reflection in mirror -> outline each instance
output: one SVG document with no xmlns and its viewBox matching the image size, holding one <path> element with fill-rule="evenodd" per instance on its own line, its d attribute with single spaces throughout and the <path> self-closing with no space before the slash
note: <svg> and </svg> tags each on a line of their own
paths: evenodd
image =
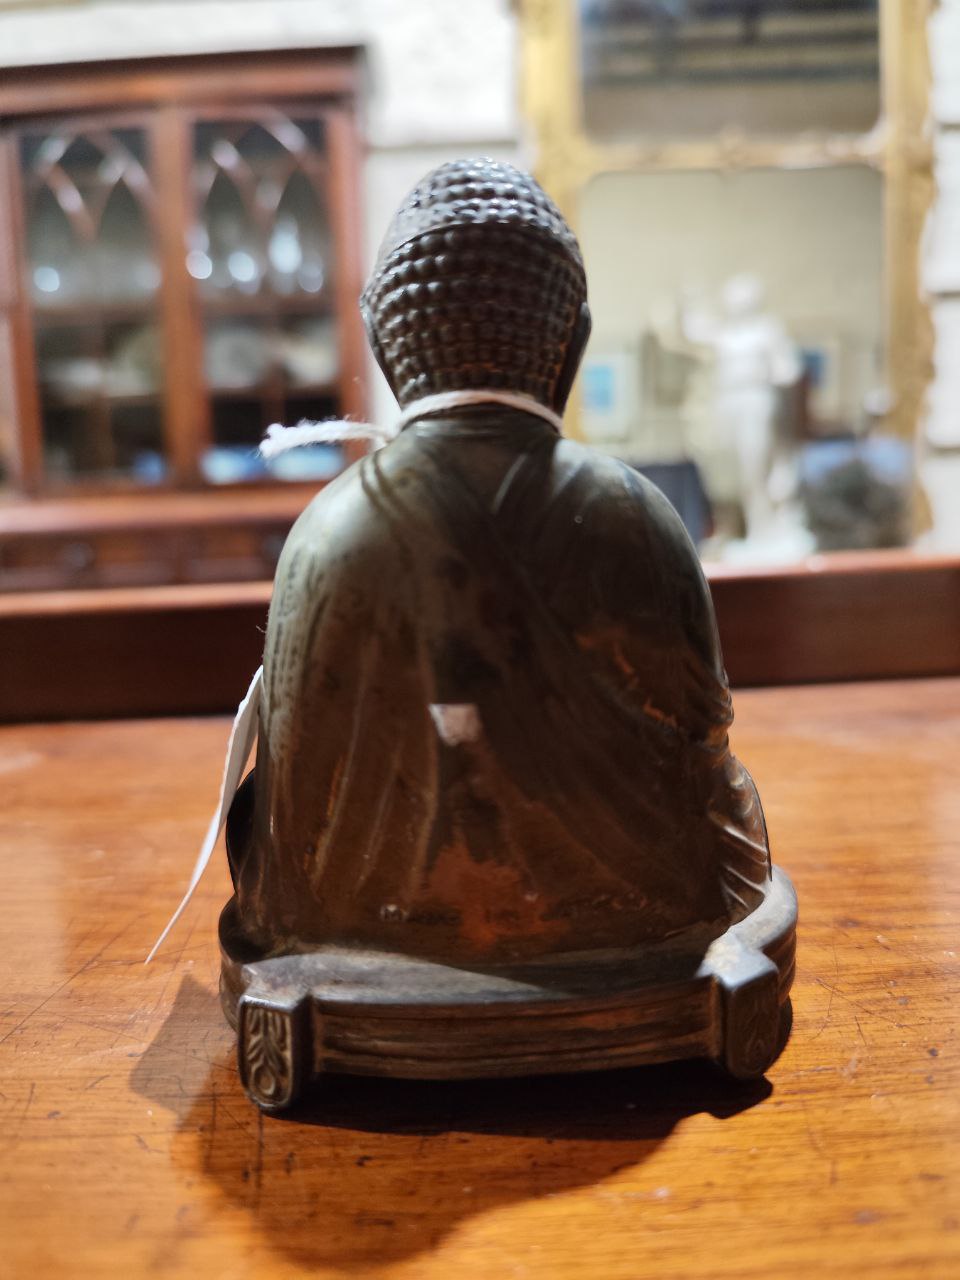
<svg viewBox="0 0 960 1280">
<path fill-rule="evenodd" d="M 586 131 L 597 138 L 695 137 L 733 128 L 755 136 L 809 131 L 864 132 L 879 118 L 878 0 L 579 0 L 581 67 Z"/>
<path fill-rule="evenodd" d="M 882 321 L 883 184 L 880 175 L 866 166 L 804 171 L 675 172 L 607 174 L 593 181 L 583 192 L 580 221 L 595 323 L 583 380 L 583 424 L 588 440 L 642 468 L 669 494 L 705 555 L 752 562 L 790 561 L 814 550 L 900 545 L 908 535 L 911 452 L 906 443 L 884 436 L 885 391 Z"/>
</svg>

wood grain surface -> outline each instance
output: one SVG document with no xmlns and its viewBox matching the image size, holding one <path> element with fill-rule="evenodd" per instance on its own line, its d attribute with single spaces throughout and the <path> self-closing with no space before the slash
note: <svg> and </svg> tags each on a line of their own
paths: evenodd
<svg viewBox="0 0 960 1280">
<path fill-rule="evenodd" d="M 235 1071 L 233 1039 L 217 1007 L 215 921 L 228 890 L 222 855 L 162 955 L 147 969 L 141 961 L 179 896 L 216 795 L 227 725 L 222 719 L 7 727 L 0 732 L 0 781 L 4 887 L 0 951 L 0 1274 L 15 1277 L 184 1277 L 375 1276 L 396 1279 L 642 1280 L 646 1277 L 948 1277 L 960 1274 L 960 895 L 960 680 L 741 691 L 733 745 L 758 779 L 776 858 L 795 879 L 801 905 L 794 1030 L 787 1048 L 760 1086 L 731 1086 L 702 1064 L 515 1082 L 436 1084 L 331 1078 L 310 1108 L 289 1119 L 263 1118 L 243 1098 Z"/>
</svg>

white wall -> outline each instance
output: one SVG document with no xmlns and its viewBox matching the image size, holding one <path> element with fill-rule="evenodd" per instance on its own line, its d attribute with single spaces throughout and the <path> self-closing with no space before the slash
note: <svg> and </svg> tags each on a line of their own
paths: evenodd
<svg viewBox="0 0 960 1280">
<path fill-rule="evenodd" d="M 516 19 L 508 0 L 173 0 L 80 0 L 65 4 L 0 0 L 0 67 L 71 61 L 198 52 L 254 50 L 315 46 L 362 45 L 368 51 L 369 79 L 365 126 L 370 151 L 365 162 L 365 245 L 368 266 L 392 213 L 411 186 L 429 169 L 449 158 L 477 153 L 517 160 Z M 373 416 L 385 422 L 395 413 L 392 397 L 377 373 L 373 378 Z"/>
</svg>

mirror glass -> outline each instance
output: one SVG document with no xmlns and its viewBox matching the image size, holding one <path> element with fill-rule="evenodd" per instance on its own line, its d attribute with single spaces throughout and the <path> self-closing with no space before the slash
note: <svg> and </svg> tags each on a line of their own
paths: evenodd
<svg viewBox="0 0 960 1280">
<path fill-rule="evenodd" d="M 756 562 L 790 560 L 813 551 L 899 545 L 907 536 L 912 451 L 886 434 L 883 314 L 883 180 L 866 165 L 813 170 L 683 171 L 602 175 L 583 190 L 580 225 L 595 326 L 584 366 L 582 423 L 588 441 L 635 464 L 665 489 L 705 556 Z"/>
<path fill-rule="evenodd" d="M 685 138 L 714 135 L 731 128 L 750 135 L 782 135 L 813 131 L 865 133 L 877 122 L 880 109 L 878 0 L 578 0 L 581 74 L 586 131 L 598 139 Z"/>
</svg>

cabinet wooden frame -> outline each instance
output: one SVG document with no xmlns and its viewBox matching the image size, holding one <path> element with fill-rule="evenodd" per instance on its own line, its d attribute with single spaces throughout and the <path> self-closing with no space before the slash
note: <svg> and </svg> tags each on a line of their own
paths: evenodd
<svg viewBox="0 0 960 1280">
<path fill-rule="evenodd" d="M 19 131 L 76 115 L 86 121 L 100 116 L 112 124 L 134 121 L 146 131 L 157 195 L 153 229 L 162 277 L 155 308 L 165 356 L 165 374 L 161 394 L 168 481 L 149 490 L 200 487 L 200 455 L 211 439 L 210 395 L 203 379 L 201 301 L 187 270 L 184 235 L 195 216 L 190 185 L 191 130 L 195 122 L 282 107 L 286 111 L 306 108 L 324 122 L 330 167 L 329 212 L 337 252 L 334 305 L 340 341 L 340 374 L 337 383 L 341 412 L 362 417 L 366 410 L 364 342 L 356 302 L 361 287 L 360 152 L 357 118 L 363 68 L 360 50 L 323 48 L 230 54 L 202 55 L 7 69 L 0 80 L 0 225 L 11 229 L 0 243 L 0 370 L 12 368 L 12 382 L 0 400 L 0 434 L 15 490 L 24 495 L 55 495 L 65 490 L 44 477 L 41 420 L 34 341 L 35 311 L 24 280 L 24 217 L 17 147 Z M 127 492 L 137 484 L 124 479 L 69 485 L 70 492 Z"/>
</svg>

